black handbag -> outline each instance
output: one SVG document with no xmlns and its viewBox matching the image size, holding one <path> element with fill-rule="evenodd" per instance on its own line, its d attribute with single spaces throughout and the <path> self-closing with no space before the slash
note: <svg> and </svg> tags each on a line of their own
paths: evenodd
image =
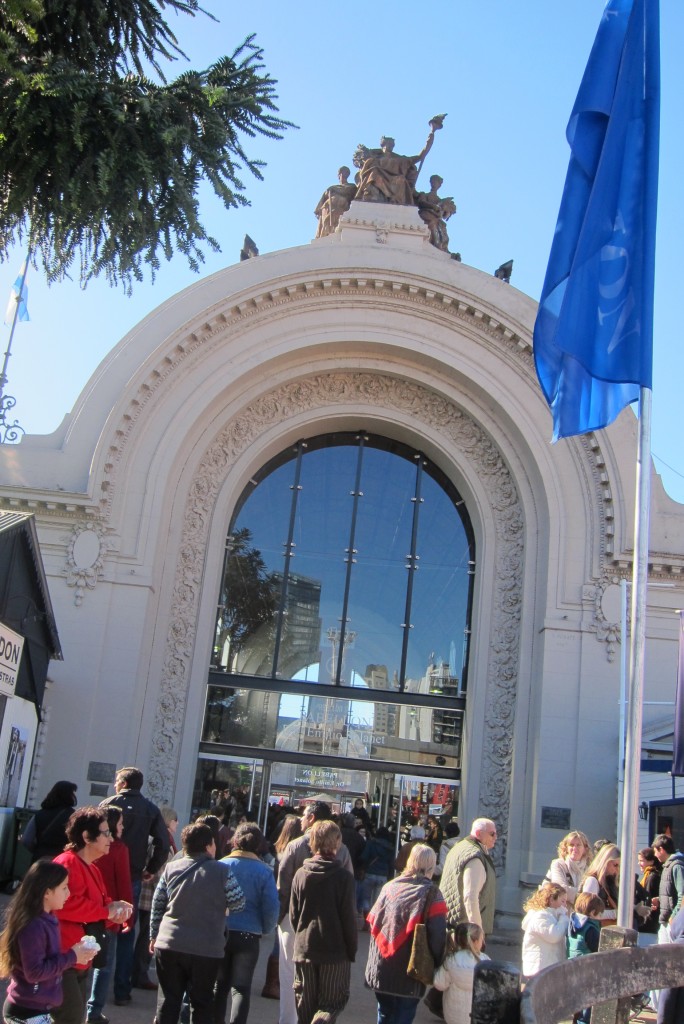
<svg viewBox="0 0 684 1024">
<path fill-rule="evenodd" d="M 428 1008 L 433 1015 L 444 1021 L 443 1002 L 443 992 L 433 987 L 429 989 L 423 1001 L 424 1005 Z"/>
</svg>

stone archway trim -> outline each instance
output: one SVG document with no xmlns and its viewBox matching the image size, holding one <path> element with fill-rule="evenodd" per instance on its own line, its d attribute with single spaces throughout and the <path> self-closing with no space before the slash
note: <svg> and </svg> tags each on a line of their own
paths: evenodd
<svg viewBox="0 0 684 1024">
<path fill-rule="evenodd" d="M 452 400 L 417 383 L 369 372 L 345 373 L 318 374 L 281 385 L 250 404 L 247 410 L 227 423 L 205 450 L 192 480 L 185 505 L 181 541 L 175 574 L 148 777 L 153 794 L 171 793 L 175 786 L 195 641 L 205 553 L 212 513 L 220 489 L 239 456 L 265 431 L 306 411 L 343 405 L 399 411 L 444 438 L 446 448 L 455 449 L 485 491 L 495 531 L 495 569 L 492 582 L 491 629 L 487 650 L 484 735 L 473 749 L 481 748 L 480 813 L 495 817 L 505 836 L 509 814 L 514 724 L 519 655 L 524 544 L 524 523 L 519 495 L 507 464 L 492 438 Z M 498 854 L 503 863 L 506 849 L 502 846 Z"/>
</svg>

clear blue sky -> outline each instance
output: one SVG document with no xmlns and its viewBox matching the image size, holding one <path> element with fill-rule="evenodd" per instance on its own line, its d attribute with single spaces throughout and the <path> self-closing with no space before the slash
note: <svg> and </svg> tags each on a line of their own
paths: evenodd
<svg viewBox="0 0 684 1024">
<path fill-rule="evenodd" d="M 314 207 L 323 189 L 335 181 L 338 165 L 350 162 L 357 143 L 376 146 L 382 133 L 395 136 L 398 152 L 415 153 L 424 145 L 430 116 L 447 111 L 447 122 L 425 164 L 424 181 L 433 172 L 444 177 L 443 194 L 453 195 L 459 209 L 449 226 L 452 249 L 461 251 L 464 262 L 488 272 L 513 257 L 513 285 L 538 300 L 546 266 L 568 160 L 565 127 L 603 9 L 603 0 L 522 0 L 449 0 L 421 8 L 402 0 L 355 6 L 254 0 L 248 5 L 207 0 L 205 6 L 220 19 L 172 17 L 172 23 L 193 67 L 203 67 L 256 31 L 269 71 L 279 80 L 280 114 L 301 126 L 282 141 L 247 140 L 247 152 L 267 162 L 262 184 L 245 173 L 251 207 L 226 212 L 207 191 L 202 208 L 204 222 L 221 244 L 221 254 L 207 254 L 207 274 L 237 261 L 245 232 L 250 233 L 262 253 L 307 243 L 315 233 Z M 48 433 L 57 428 L 103 357 L 147 312 L 197 279 L 179 256 L 163 266 L 154 284 L 148 279 L 129 296 L 98 281 L 84 290 L 69 282 L 48 287 L 34 271 L 29 276 L 30 323 L 18 325 L 9 369 L 9 392 L 17 398 L 16 416 L 29 433 Z M 653 453 L 669 494 L 684 502 L 684 455 L 678 432 L 684 358 L 677 307 L 682 287 L 678 248 L 682 237 L 682 99 L 684 95 L 684 5 L 681 0 L 661 0 L 662 52 L 661 170 L 657 254 Z M 4 304 L 23 257 L 20 251 L 0 267 L 0 302 Z M 1 327 L 3 352 L 10 328 Z"/>
</svg>

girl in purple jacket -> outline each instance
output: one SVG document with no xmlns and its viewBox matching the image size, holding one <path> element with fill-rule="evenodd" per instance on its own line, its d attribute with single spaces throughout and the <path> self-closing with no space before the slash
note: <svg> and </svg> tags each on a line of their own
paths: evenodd
<svg viewBox="0 0 684 1024">
<path fill-rule="evenodd" d="M 53 912 L 62 908 L 69 895 L 68 872 L 62 865 L 42 859 L 31 866 L 9 906 L 4 930 L 0 936 L 0 977 L 10 977 L 6 1000 L 3 1007 L 3 1019 L 8 1024 L 48 1024 L 50 1010 L 62 1003 L 62 973 L 76 964 L 87 964 L 98 951 L 83 947 L 83 939 L 65 953 L 60 952 L 59 923 Z"/>
</svg>

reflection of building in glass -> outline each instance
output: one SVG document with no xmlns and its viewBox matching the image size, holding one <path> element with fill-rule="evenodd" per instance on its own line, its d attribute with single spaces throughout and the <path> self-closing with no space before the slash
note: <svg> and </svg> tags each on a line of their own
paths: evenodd
<svg viewBox="0 0 684 1024">
<path fill-rule="evenodd" d="M 369 757 L 370 737 L 360 729 L 348 727 L 347 720 L 336 715 L 333 710 L 329 719 L 317 720 L 308 715 L 288 724 L 279 732 L 276 744 L 278 750 L 289 750 L 313 754 L 366 759 Z M 331 697 L 329 704 L 336 703 L 335 699 Z M 338 701 L 345 704 L 349 702 Z"/>
<path fill-rule="evenodd" d="M 284 606 L 283 623 L 278 660 L 278 676 L 291 678 L 304 669 L 320 661 L 320 649 L 321 619 L 319 613 L 320 607 L 321 581 L 290 573 L 288 579 Z M 274 577 L 282 588 L 282 574 L 274 572 Z"/>
<path fill-rule="evenodd" d="M 462 715 L 457 712 L 444 710 L 437 710 L 433 713 L 432 728 L 432 742 L 448 745 L 460 758 L 460 748 L 462 732 Z M 460 688 L 458 679 L 454 673 L 452 665 L 443 662 L 439 665 L 433 666 L 428 670 L 430 692 L 437 692 L 449 696 L 458 696 Z"/>
<path fill-rule="evenodd" d="M 448 711 L 408 706 L 403 706 L 396 709 L 399 721 L 396 745 L 400 749 L 404 743 L 418 744 L 429 762 L 431 756 L 442 756 L 460 763 L 461 743 L 463 714 L 459 711 Z M 406 693 L 438 693 L 451 696 L 458 694 L 458 679 L 450 674 L 448 663 L 438 665 L 430 664 L 421 679 L 406 679 Z"/>
<path fill-rule="evenodd" d="M 326 728 L 346 733 L 350 702 L 333 698 L 321 698 L 313 697 L 309 699 L 308 717 L 315 722 L 325 724 Z M 327 638 L 331 646 L 331 656 L 326 664 L 327 674 L 321 661 L 319 677 L 319 681 L 326 682 L 334 682 L 341 636 L 341 631 L 331 626 L 327 631 Z M 344 637 L 344 647 L 342 655 L 342 667 L 344 663 L 347 648 L 353 646 L 357 632 L 347 631 Z"/>
<path fill-rule="evenodd" d="M 375 733 L 387 736 L 396 736 L 397 723 L 396 706 L 392 705 L 376 704 L 374 708 L 373 729 Z M 396 685 L 396 678 L 391 685 L 387 666 L 370 664 L 366 668 L 364 679 L 369 689 L 384 690 L 394 689 Z"/>
<path fill-rule="evenodd" d="M 284 601 L 278 656 L 278 675 L 290 678 L 308 666 L 319 662 L 321 621 L 319 614 L 321 586 L 320 581 L 290 573 Z M 271 675 L 273 667 L 277 629 L 277 607 L 281 599 L 283 578 L 281 573 L 275 572 L 270 575 L 272 590 L 277 596 L 271 617 L 266 621 L 260 622 L 251 633 L 242 640 L 239 652 L 236 656 L 233 670 L 242 674 Z M 251 580 L 242 578 L 234 581 L 227 597 L 232 604 L 248 604 L 256 602 L 256 598 L 249 592 L 253 584 Z"/>
<path fill-rule="evenodd" d="M 275 747 L 277 730 L 280 701 L 280 694 L 274 692 L 240 689 L 229 689 L 222 687 L 209 687 L 203 734 L 203 741 L 218 743 L 248 744 L 260 747 Z"/>
<path fill-rule="evenodd" d="M 252 746 L 260 751 L 275 749 L 324 756 L 398 762 L 402 764 L 435 765 L 438 757 L 444 758 L 448 767 L 460 765 L 462 713 L 407 706 L 385 705 L 363 702 L 365 709 L 359 713 L 360 703 L 337 698 L 301 697 L 301 710 L 295 719 L 280 716 L 281 693 L 214 686 L 210 687 L 202 738 L 203 742 Z M 377 725 L 390 722 L 393 732 L 383 731 Z M 429 686 L 429 673 L 421 681 L 424 687 Z M 457 679 L 450 684 L 457 687 Z"/>
</svg>

